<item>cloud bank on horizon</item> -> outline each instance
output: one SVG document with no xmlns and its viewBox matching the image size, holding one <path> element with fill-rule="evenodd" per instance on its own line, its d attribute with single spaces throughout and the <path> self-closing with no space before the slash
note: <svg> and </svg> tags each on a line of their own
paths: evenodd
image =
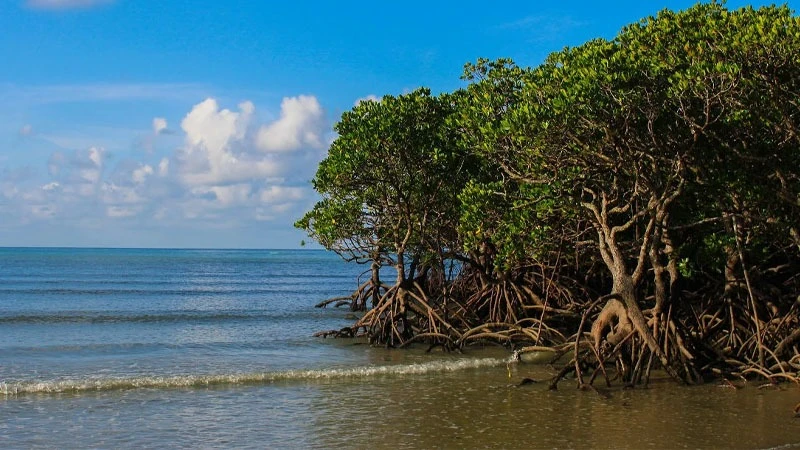
<svg viewBox="0 0 800 450">
<path fill-rule="evenodd" d="M 224 234 L 247 224 L 269 223 L 289 215 L 296 217 L 313 202 L 313 193 L 308 183 L 332 136 L 330 121 L 315 96 L 301 95 L 282 99 L 278 117 L 269 121 L 259 121 L 253 101 L 242 101 L 234 108 L 224 107 L 214 98 L 208 98 L 192 106 L 180 120 L 180 132 L 172 131 L 165 117 L 154 117 L 141 150 L 122 157 L 101 146 L 67 149 L 51 143 L 56 149 L 50 151 L 46 163 L 46 171 L 37 176 L 35 167 L 11 169 L 7 165 L 0 175 L 0 202 L 3 228 L 23 227 L 47 223 L 80 228 L 90 233 L 100 227 L 170 227 L 181 229 L 196 223 Z M 19 140 L 37 140 L 33 126 L 27 123 L 19 131 Z M 162 138 L 170 138 L 175 147 L 165 152 L 153 152 Z M 38 137 L 39 142 L 48 142 L 48 137 Z M 299 241 L 284 243 L 291 246 Z"/>
</svg>

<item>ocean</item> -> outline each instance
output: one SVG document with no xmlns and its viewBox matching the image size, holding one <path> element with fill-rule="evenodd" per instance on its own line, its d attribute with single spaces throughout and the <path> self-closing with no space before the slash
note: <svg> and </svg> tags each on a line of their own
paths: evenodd
<svg viewBox="0 0 800 450">
<path fill-rule="evenodd" d="M 373 348 L 359 340 L 315 338 L 314 332 L 341 328 L 354 322 L 349 309 L 314 308 L 319 301 L 353 292 L 367 267 L 343 262 L 334 254 L 316 250 L 231 250 L 0 248 L 0 448 L 411 448 L 490 448 L 679 447 L 764 448 L 800 444 L 800 424 L 791 412 L 800 395 L 795 386 L 760 389 L 753 385 L 737 391 L 711 386 L 680 388 L 665 380 L 648 389 L 612 390 L 608 397 L 575 390 L 568 381 L 557 392 L 545 389 L 554 367 L 509 364 L 509 350 L 493 346 L 451 353 Z M 524 376 L 543 382 L 517 386 Z"/>
</svg>

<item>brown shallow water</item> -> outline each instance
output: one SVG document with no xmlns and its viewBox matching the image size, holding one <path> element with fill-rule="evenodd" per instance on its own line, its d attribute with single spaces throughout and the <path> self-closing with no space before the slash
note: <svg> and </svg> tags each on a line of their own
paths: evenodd
<svg viewBox="0 0 800 450">
<path fill-rule="evenodd" d="M 653 383 L 646 389 L 611 389 L 609 398 L 600 397 L 597 393 L 576 390 L 573 380 L 562 382 L 558 391 L 548 391 L 546 379 L 552 374 L 546 367 L 525 365 L 514 368 L 510 381 L 505 367 L 500 367 L 400 379 L 386 378 L 371 380 L 345 390 L 341 385 L 319 386 L 321 393 L 315 405 L 314 429 L 339 430 L 317 435 L 323 448 L 350 444 L 358 448 L 744 448 L 800 448 L 800 420 L 793 417 L 793 407 L 800 399 L 800 389 L 791 385 L 771 390 L 751 386 L 736 390 L 710 385 L 691 387 L 680 387 L 666 380 Z M 519 387 L 513 385 L 526 376 L 544 381 Z"/>
<path fill-rule="evenodd" d="M 548 391 L 546 381 L 553 369 L 534 365 L 513 366 L 510 379 L 504 362 L 507 352 L 471 352 L 465 356 L 436 355 L 362 348 L 369 355 L 360 368 L 303 372 L 204 386 L 158 386 L 63 393 L 32 393 L 0 397 L 0 448 L 353 448 L 358 449 L 407 448 L 625 448 L 637 449 L 722 448 L 729 449 L 800 448 L 800 419 L 793 418 L 793 408 L 800 400 L 800 388 L 789 385 L 764 390 L 750 385 L 736 391 L 714 385 L 681 387 L 660 379 L 646 389 L 610 389 L 608 397 L 575 389 L 574 380 L 563 381 L 558 391 Z M 519 387 L 515 386 L 525 376 L 543 381 Z"/>
</svg>

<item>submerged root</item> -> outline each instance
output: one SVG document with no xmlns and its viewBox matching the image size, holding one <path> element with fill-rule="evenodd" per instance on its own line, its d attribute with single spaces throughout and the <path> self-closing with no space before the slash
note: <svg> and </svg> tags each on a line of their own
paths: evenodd
<svg viewBox="0 0 800 450">
<path fill-rule="evenodd" d="M 633 325 L 629 317 L 624 304 L 619 300 L 612 298 L 607 301 L 597 318 L 593 323 L 591 329 L 591 335 L 595 347 L 600 353 L 601 347 L 601 342 L 605 341 L 610 347 L 614 347 L 633 332 Z M 602 335 L 607 328 L 609 331 L 606 335 Z"/>
<path fill-rule="evenodd" d="M 316 308 L 325 308 L 331 304 L 334 304 L 335 307 L 340 307 L 346 305 L 351 305 L 353 301 L 353 296 L 352 295 L 348 296 L 344 296 L 336 297 L 324 300 L 320 302 L 315 305 Z"/>
<path fill-rule="evenodd" d="M 445 317 L 443 309 L 432 306 L 432 302 L 419 284 L 415 283 L 408 287 L 393 286 L 381 298 L 376 306 L 365 314 L 353 327 L 357 335 L 367 336 L 371 344 L 382 345 L 390 347 L 404 347 L 416 342 L 441 345 L 451 347 L 462 335 Z"/>
<path fill-rule="evenodd" d="M 553 388 L 566 376 L 574 373 L 579 386 L 592 386 L 601 375 L 607 385 L 616 380 L 628 385 L 647 384 L 653 369 L 663 368 L 675 379 L 685 383 L 696 383 L 713 379 L 759 379 L 774 382 L 800 382 L 800 302 L 797 297 L 800 276 L 792 276 L 791 282 L 770 291 L 753 288 L 752 295 L 733 291 L 727 296 L 714 296 L 714 289 L 681 292 L 657 308 L 643 309 L 639 303 L 651 302 L 653 298 L 637 299 L 644 287 L 635 292 L 636 299 L 619 295 L 605 296 L 590 304 L 577 302 L 578 297 L 548 286 L 549 278 L 518 273 L 492 280 L 490 275 L 481 273 L 446 281 L 429 282 L 418 277 L 418 284 L 410 279 L 395 286 L 375 286 L 368 282 L 361 285 L 353 294 L 324 301 L 318 307 L 330 305 L 364 308 L 365 312 L 352 326 L 315 334 L 321 337 L 363 337 L 375 346 L 406 347 L 422 344 L 454 351 L 470 345 L 492 344 L 505 346 L 515 351 L 515 357 L 546 354 L 571 360 L 552 381 Z"/>
<path fill-rule="evenodd" d="M 541 298 L 526 286 L 506 280 L 489 282 L 469 297 L 465 304 L 465 309 L 482 322 L 501 323 L 516 323 L 527 316 L 527 309 L 533 307 L 546 308 Z"/>
<path fill-rule="evenodd" d="M 324 300 L 315 305 L 316 308 L 324 308 L 332 304 L 336 307 L 349 306 L 351 311 L 365 311 L 369 301 L 374 298 L 379 297 L 381 292 L 387 291 L 388 287 L 382 284 L 376 284 L 372 279 L 358 286 L 354 292 L 349 295 L 336 297 Z"/>
<path fill-rule="evenodd" d="M 340 338 L 350 338 L 354 337 L 354 329 L 350 327 L 346 327 L 339 330 L 331 330 L 318 332 L 313 334 L 314 337 L 329 338 L 329 337 Z"/>
</svg>

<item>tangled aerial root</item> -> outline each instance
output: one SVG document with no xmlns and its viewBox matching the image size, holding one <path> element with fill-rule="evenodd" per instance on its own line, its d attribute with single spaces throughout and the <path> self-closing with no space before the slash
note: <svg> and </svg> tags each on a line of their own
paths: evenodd
<svg viewBox="0 0 800 450">
<path fill-rule="evenodd" d="M 363 338 L 372 345 L 400 348 L 421 345 L 457 351 L 472 345 L 500 345 L 510 348 L 517 357 L 548 354 L 569 359 L 550 383 L 554 389 L 565 376 L 574 373 L 579 387 L 590 388 L 600 376 L 608 386 L 615 381 L 632 386 L 648 383 L 653 369 L 663 369 L 677 382 L 694 384 L 709 380 L 761 379 L 771 383 L 788 382 L 800 383 L 800 304 L 794 293 L 800 283 L 800 276 L 791 276 L 781 289 L 726 289 L 725 295 L 715 297 L 713 293 L 723 291 L 710 285 L 693 292 L 683 291 L 675 295 L 663 310 L 636 308 L 637 318 L 629 311 L 632 303 L 613 293 L 587 302 L 585 292 L 573 295 L 544 275 L 506 277 L 490 281 L 469 272 L 450 281 L 417 279 L 390 286 L 364 282 L 351 295 L 326 300 L 317 306 L 346 306 L 364 313 L 352 326 L 316 333 L 321 337 Z"/>
</svg>

